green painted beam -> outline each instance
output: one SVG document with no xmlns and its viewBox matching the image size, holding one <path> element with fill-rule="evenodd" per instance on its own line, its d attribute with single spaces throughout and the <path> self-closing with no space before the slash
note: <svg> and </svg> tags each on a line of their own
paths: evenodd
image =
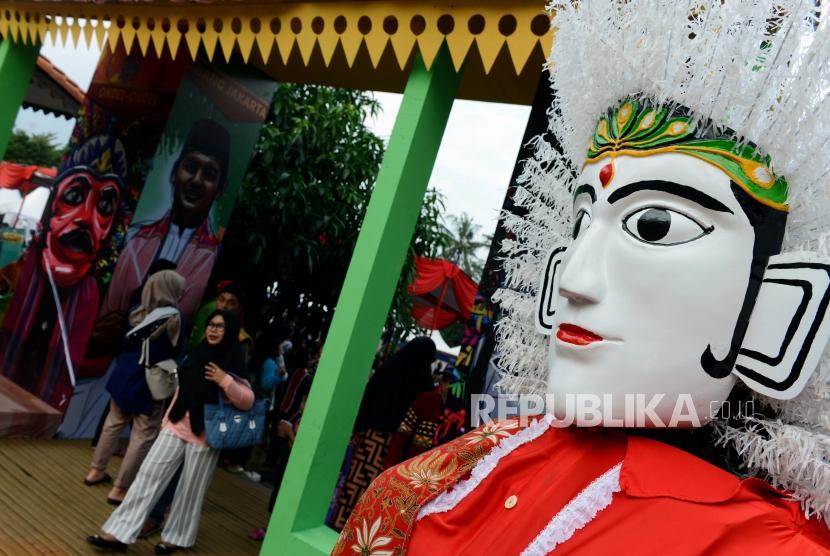
<svg viewBox="0 0 830 556">
<path fill-rule="evenodd" d="M 0 94 L 0 161 L 4 158 L 6 149 L 12 132 L 15 120 L 27 92 L 36 63 L 41 44 L 34 45 L 19 43 L 9 40 L 0 42 Z"/>
<path fill-rule="evenodd" d="M 329 553 L 338 535 L 325 526 L 324 522 L 381 333 L 406 256 L 460 79 L 445 45 L 430 69 L 426 69 L 421 58 L 417 56 L 405 90 L 402 103 L 356 245 L 293 450 L 261 553 L 265 555 L 318 556 Z"/>
</svg>

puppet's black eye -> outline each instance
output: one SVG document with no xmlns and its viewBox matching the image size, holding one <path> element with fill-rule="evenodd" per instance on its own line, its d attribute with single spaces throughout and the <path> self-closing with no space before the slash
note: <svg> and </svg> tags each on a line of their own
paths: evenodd
<svg viewBox="0 0 830 556">
<path fill-rule="evenodd" d="M 80 184 L 76 183 L 65 190 L 61 196 L 61 200 L 65 203 L 72 206 L 77 206 L 83 203 L 86 197 L 87 190 Z"/>
<path fill-rule="evenodd" d="M 648 244 L 668 246 L 686 243 L 693 241 L 711 232 L 713 228 L 706 228 L 690 217 L 676 211 L 661 207 L 648 207 L 632 213 L 623 220 L 623 229 L 638 240 Z"/>
</svg>

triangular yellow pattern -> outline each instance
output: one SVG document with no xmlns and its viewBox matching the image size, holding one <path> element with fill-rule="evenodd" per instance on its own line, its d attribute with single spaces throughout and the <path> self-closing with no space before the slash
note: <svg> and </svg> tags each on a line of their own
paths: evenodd
<svg viewBox="0 0 830 556">
<path fill-rule="evenodd" d="M 186 44 L 191 55 L 192 61 L 197 59 L 199 46 L 201 42 L 201 35 L 198 31 L 193 21 L 184 37 Z M 208 52 L 209 59 L 212 59 L 212 52 Z"/>
<path fill-rule="evenodd" d="M 103 20 L 99 19 L 95 27 L 95 34 L 97 41 L 98 47 L 103 50 L 105 42 L 108 32 L 104 25 Z"/>
<path fill-rule="evenodd" d="M 161 57 L 163 53 L 165 41 L 165 34 L 158 20 L 154 29 L 150 33 L 151 40 L 156 54 L 157 56 Z"/>
<path fill-rule="evenodd" d="M 216 52 L 216 43 L 219 42 L 219 33 L 213 30 L 213 26 L 208 22 L 208 26 L 204 33 L 201 33 L 202 39 L 202 46 L 204 46 L 209 60 L 212 60 L 215 52 Z"/>
<path fill-rule="evenodd" d="M 148 47 L 150 43 L 151 36 L 149 30 L 145 26 L 145 22 L 142 22 L 141 26 L 136 32 L 135 36 L 139 46 L 142 56 L 146 56 Z"/>
<path fill-rule="evenodd" d="M 182 36 L 180 33 L 167 33 L 166 36 L 168 49 L 172 57 L 176 57 L 178 53 L 180 47 Z"/>
<path fill-rule="evenodd" d="M 347 18 L 347 26 L 345 30 L 340 36 L 340 43 L 345 54 L 348 67 L 352 66 L 363 41 L 363 37 L 358 28 L 358 18 Z"/>
<path fill-rule="evenodd" d="M 538 38 L 530 28 L 531 20 L 544 12 L 538 3 L 527 0 L 495 0 L 478 3 L 461 3 L 450 0 L 413 0 L 401 3 L 341 0 L 318 2 L 299 1 L 271 2 L 260 1 L 235 4 L 184 4 L 155 1 L 140 4 L 124 3 L 96 3 L 60 1 L 20 3 L 0 0 L 0 5 L 12 12 L 10 20 L 0 19 L 0 34 L 15 41 L 42 42 L 47 35 L 59 45 L 80 45 L 81 37 L 87 46 L 108 44 L 113 49 L 120 40 L 127 50 L 137 40 L 141 53 L 146 53 L 151 43 L 160 55 L 166 42 L 171 53 L 175 54 L 182 38 L 177 23 L 184 19 L 189 26 L 184 38 L 191 58 L 197 55 L 202 44 L 209 55 L 214 57 L 218 41 L 226 60 L 238 46 L 244 59 L 248 61 L 255 43 L 264 61 L 269 61 L 276 43 L 283 61 L 287 62 L 296 42 L 302 63 L 310 64 L 317 44 L 324 62 L 330 64 L 340 43 L 348 65 L 352 67 L 364 41 L 372 65 L 377 68 L 387 55 L 393 54 L 399 66 L 405 67 L 416 45 L 429 68 L 445 38 L 454 67 L 460 68 L 475 41 L 484 69 L 489 73 L 506 43 L 515 72 L 523 71 L 538 45 L 548 54 L 553 38 L 552 32 Z M 516 31 L 506 38 L 498 31 L 499 19 L 505 15 L 512 15 L 517 21 Z M 445 37 L 436 24 L 444 13 L 453 17 L 453 30 Z M 472 35 L 468 25 L 472 16 L 485 17 L 485 26 L 480 35 Z M 416 15 L 426 19 L 426 28 L 416 38 L 410 25 Z M 364 16 L 370 17 L 372 30 L 364 36 L 358 29 L 358 21 Z M 342 15 L 348 24 L 342 36 L 335 31 L 334 20 Z M 274 35 L 271 29 L 271 18 L 280 18 L 279 34 Z M 233 33 L 231 21 L 237 16 L 243 24 L 238 33 Z M 223 21 L 223 31 L 216 34 L 212 23 L 217 17 Z M 295 16 L 302 24 L 299 34 L 292 31 L 291 22 Z M 200 17 L 206 19 L 207 29 L 203 35 L 196 27 Z M 324 18 L 323 29 L 311 25 L 315 17 Z M 383 28 L 389 16 L 397 19 L 397 26 Z M 161 26 L 165 17 L 171 23 L 166 33 Z M 131 25 L 136 16 L 141 22 L 138 31 Z M 111 33 L 103 25 L 105 16 L 111 23 Z M 151 16 L 154 23 L 152 31 L 146 24 Z M 119 18 L 124 22 L 120 29 L 117 24 Z M 385 51 L 391 41 L 392 52 Z M 253 17 L 259 21 L 252 28 Z"/>
<path fill-rule="evenodd" d="M 396 59 L 400 68 L 404 68 L 415 45 L 415 37 L 407 27 L 406 29 L 400 28 L 390 39 Z"/>
<path fill-rule="evenodd" d="M 472 44 L 473 40 L 473 35 L 466 31 L 466 27 L 463 32 L 454 32 L 446 36 L 447 43 L 452 61 L 456 71 L 460 71 Z"/>
<path fill-rule="evenodd" d="M 230 61 L 236 41 L 236 36 L 231 27 L 231 18 L 226 18 L 223 24 L 222 30 L 218 37 L 219 43 L 221 47 L 224 58 L 226 62 Z M 208 57 L 212 57 L 210 53 Z"/>
<path fill-rule="evenodd" d="M 15 18 L 15 14 L 16 13 L 12 12 L 12 17 L 9 23 L 9 29 L 13 42 L 19 42 L 19 25 Z"/>
<path fill-rule="evenodd" d="M 317 36 L 317 44 L 318 44 L 326 66 L 330 65 L 330 64 L 338 43 L 339 35 L 334 31 L 333 26 L 334 18 L 324 18 L 325 24 L 325 29 L 323 33 Z"/>
<path fill-rule="evenodd" d="M 284 64 L 287 65 L 294 42 L 295 35 L 290 32 L 288 21 L 283 18 L 281 31 L 276 36 L 276 40 L 278 47 L 279 53 Z"/>
<path fill-rule="evenodd" d="M 271 53 L 275 44 L 275 38 L 270 32 L 266 33 L 264 30 L 255 36 L 256 43 L 263 61 L 267 63 L 270 58 Z"/>
<path fill-rule="evenodd" d="M 250 27 L 250 18 L 244 17 L 242 20 L 242 28 L 243 30 L 236 38 L 243 60 L 247 64 L 252 52 L 255 36 Z"/>
<path fill-rule="evenodd" d="M 22 13 L 21 16 L 21 20 L 18 24 L 18 31 L 20 39 L 24 44 L 29 44 L 28 33 L 28 24 L 22 18 Z"/>
<path fill-rule="evenodd" d="M 93 20 L 87 19 L 82 29 L 85 43 L 87 49 L 91 49 L 93 45 L 92 46 L 94 28 L 93 24 Z"/>
<path fill-rule="evenodd" d="M 108 30 L 107 35 L 107 42 L 110 49 L 114 53 L 117 49 L 117 45 L 119 41 L 120 37 L 120 30 L 115 24 L 111 24 Z"/>
<path fill-rule="evenodd" d="M 310 31 L 307 32 L 306 29 L 311 27 L 311 18 L 302 18 L 303 30 L 300 34 L 296 35 L 296 42 L 298 46 L 300 54 L 305 65 L 308 65 L 316 40 L 316 35 Z"/>
<path fill-rule="evenodd" d="M 364 36 L 364 41 L 366 45 L 373 67 L 377 68 L 390 37 L 383 29 L 383 17 L 378 16 L 376 17 L 371 17 L 372 25 L 372 29 L 368 34 Z"/>
<path fill-rule="evenodd" d="M 57 45 L 59 38 L 57 29 L 58 27 L 54 17 L 51 17 L 48 23 L 48 36 L 55 45 Z"/>
<path fill-rule="evenodd" d="M 30 43 L 33 45 L 39 43 L 37 25 L 34 21 L 29 21 L 31 22 L 27 22 L 27 27 L 29 38 Z"/>
<path fill-rule="evenodd" d="M 417 37 L 417 41 L 420 52 L 423 58 L 426 69 L 429 70 L 437 55 L 444 41 L 444 37 L 442 34 L 428 30 Z M 433 28 L 435 26 L 435 22 L 428 22 L 428 28 L 432 24 Z"/>
<path fill-rule="evenodd" d="M 135 41 L 136 35 L 136 31 L 132 25 L 132 21 L 127 20 L 124 26 L 121 30 L 121 37 L 127 53 L 131 53 Z"/>
<path fill-rule="evenodd" d="M 489 74 L 492 68 L 494 63 L 505 43 L 504 38 L 499 32 L 497 27 L 498 21 L 497 17 L 488 18 L 486 26 L 484 30 L 480 35 L 476 36 L 475 41 L 480 54 L 485 72 Z"/>
<path fill-rule="evenodd" d="M 530 23 L 534 14 L 523 14 L 516 17 L 518 25 L 517 31 L 507 38 L 507 42 L 511 58 L 517 75 L 522 72 L 534 48 L 538 42 L 538 37 L 530 31 Z"/>
<path fill-rule="evenodd" d="M 21 12 L 21 20 L 18 24 L 18 28 L 19 40 L 25 44 L 28 44 L 28 26 L 23 17 Z"/>
<path fill-rule="evenodd" d="M 64 47 L 69 47 L 68 38 L 68 33 L 69 29 L 65 18 L 61 18 L 63 19 L 57 27 L 58 37 L 59 44 Z"/>
<path fill-rule="evenodd" d="M 42 45 L 45 41 L 46 34 L 48 30 L 48 22 L 45 17 L 41 16 L 40 20 L 37 25 L 38 40 Z M 2 32 L 2 27 L 0 27 L 0 32 Z"/>
<path fill-rule="evenodd" d="M 80 41 L 80 37 L 82 29 L 78 22 L 78 18 L 74 18 L 73 22 L 69 30 L 72 41 L 75 48 L 79 48 L 81 46 Z"/>
</svg>

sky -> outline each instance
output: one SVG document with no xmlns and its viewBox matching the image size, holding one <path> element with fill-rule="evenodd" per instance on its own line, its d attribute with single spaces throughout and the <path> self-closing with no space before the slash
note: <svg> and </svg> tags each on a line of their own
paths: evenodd
<svg viewBox="0 0 830 556">
<path fill-rule="evenodd" d="M 490 234 L 494 231 L 530 111 L 531 107 L 458 100 L 453 106 L 429 185 L 445 195 L 446 214 L 468 213 L 479 226 L 481 235 Z M 40 51 L 86 91 L 101 51 L 84 47 L 55 47 L 49 38 Z M 66 144 L 75 122 L 29 110 L 20 110 L 14 127 L 30 132 L 55 134 L 56 144 Z M 367 125 L 382 138 L 389 139 L 401 102 L 402 94 L 375 93 L 383 108 L 379 116 L 367 121 Z M 27 212 L 36 210 L 46 200 L 27 204 Z M 0 196 L 0 207 L 10 200 Z"/>
</svg>

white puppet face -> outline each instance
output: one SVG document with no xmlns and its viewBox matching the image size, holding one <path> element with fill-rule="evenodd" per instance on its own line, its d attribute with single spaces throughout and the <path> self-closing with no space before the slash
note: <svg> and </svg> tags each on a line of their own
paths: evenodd
<svg viewBox="0 0 830 556">
<path fill-rule="evenodd" d="M 587 164 L 578 181 L 574 199 L 574 242 L 563 255 L 558 273 L 555 317 L 551 336 L 552 352 L 548 390 L 554 396 L 556 417 L 564 418 L 567 406 L 577 395 L 588 394 L 612 402 L 610 407 L 602 407 L 604 414 L 622 419 L 639 393 L 664 425 L 671 423 L 672 413 L 681 402 L 681 415 L 689 415 L 691 402 L 700 421 L 705 423 L 733 388 L 735 377 L 714 378 L 701 369 L 701 357 L 708 348 L 718 360 L 728 354 L 750 280 L 755 232 L 731 188 L 729 176 L 710 164 L 684 154 L 665 153 L 642 157 L 620 156 Z M 645 426 L 659 425 L 646 414 Z M 690 423 L 682 417 L 679 426 Z"/>
</svg>

